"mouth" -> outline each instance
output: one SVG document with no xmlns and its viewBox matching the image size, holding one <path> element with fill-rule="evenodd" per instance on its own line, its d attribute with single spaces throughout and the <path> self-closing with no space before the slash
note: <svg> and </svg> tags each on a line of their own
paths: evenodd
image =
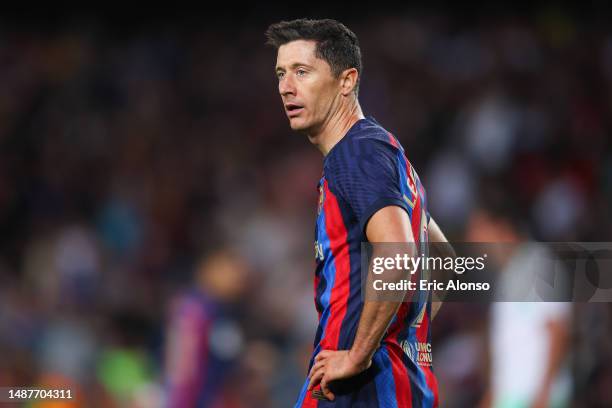
<svg viewBox="0 0 612 408">
<path fill-rule="evenodd" d="M 304 110 L 303 106 L 296 104 L 292 103 L 289 103 L 285 104 L 285 109 L 288 116 L 290 118 L 297 116 Z"/>
</svg>

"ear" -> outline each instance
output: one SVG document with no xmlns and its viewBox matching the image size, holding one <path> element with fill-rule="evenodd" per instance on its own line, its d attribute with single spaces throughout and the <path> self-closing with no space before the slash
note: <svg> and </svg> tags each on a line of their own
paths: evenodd
<svg viewBox="0 0 612 408">
<path fill-rule="evenodd" d="M 340 82 L 341 92 L 343 96 L 347 96 L 351 94 L 354 90 L 355 86 L 356 86 L 359 74 L 356 68 L 350 68 L 343 71 L 340 76 Z"/>
</svg>

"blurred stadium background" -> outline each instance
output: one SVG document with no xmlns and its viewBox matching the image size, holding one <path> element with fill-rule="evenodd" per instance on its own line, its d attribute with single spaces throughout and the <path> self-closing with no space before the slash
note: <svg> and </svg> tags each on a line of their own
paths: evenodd
<svg viewBox="0 0 612 408">
<path fill-rule="evenodd" d="M 0 386 L 70 384 L 83 407 L 138 407 L 185 406 L 194 388 L 186 385 L 175 396 L 167 392 L 169 383 L 180 383 L 182 373 L 200 368 L 210 407 L 291 407 L 303 380 L 316 324 L 312 296 L 313 252 L 311 243 L 322 157 L 304 138 L 290 131 L 280 103 L 273 71 L 275 52 L 264 46 L 264 28 L 278 20 L 307 16 L 338 18 L 359 35 L 364 59 L 364 75 L 360 93 L 362 108 L 401 139 L 428 192 L 431 213 L 454 241 L 468 240 L 485 215 L 505 220 L 526 239 L 549 241 L 609 241 L 612 234 L 612 19 L 598 8 L 537 5 L 522 10 L 488 7 L 477 10 L 446 9 L 346 10 L 332 6 L 301 14 L 267 6 L 262 11 L 242 10 L 217 16 L 199 12 L 128 14 L 55 13 L 35 18 L 0 16 Z M 475 407 L 487 391 L 491 305 L 446 304 L 433 326 L 434 361 L 444 407 Z M 571 407 L 612 407 L 612 309 L 609 304 L 573 304 L 570 327 Z M 503 233 L 493 221 L 488 237 L 493 241 Z M 32 402 L 29 407 L 62 406 Z"/>
</svg>

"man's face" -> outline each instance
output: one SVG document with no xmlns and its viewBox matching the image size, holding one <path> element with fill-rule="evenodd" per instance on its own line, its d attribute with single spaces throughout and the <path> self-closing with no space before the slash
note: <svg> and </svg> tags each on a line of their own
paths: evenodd
<svg viewBox="0 0 612 408">
<path fill-rule="evenodd" d="M 279 81 L 278 85 L 283 104 L 292 129 L 297 131 L 310 132 L 316 131 L 324 122 L 328 116 L 335 100 L 339 93 L 339 80 L 333 76 L 329 64 L 325 61 L 316 57 L 315 52 L 316 43 L 313 41 L 297 40 L 280 46 L 277 55 L 276 73 Z"/>
</svg>

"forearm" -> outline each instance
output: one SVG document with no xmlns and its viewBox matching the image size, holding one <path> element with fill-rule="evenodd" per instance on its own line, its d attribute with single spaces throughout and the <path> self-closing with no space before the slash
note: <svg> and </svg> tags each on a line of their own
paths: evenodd
<svg viewBox="0 0 612 408">
<path fill-rule="evenodd" d="M 374 290 L 374 280 L 383 279 L 388 283 L 398 283 L 407 278 L 413 281 L 417 280 L 419 274 L 412 274 L 407 269 L 396 267 L 385 269 L 383 273 L 375 274 L 371 264 L 367 276 L 367 282 L 364 293 L 365 298 L 354 342 L 348 355 L 355 363 L 361 365 L 369 363 L 373 355 L 380 345 L 382 339 L 390 323 L 403 301 L 409 301 L 406 296 L 410 297 L 410 291 L 392 293 Z M 416 253 L 410 222 L 407 214 L 402 208 L 391 206 L 380 210 L 371 218 L 366 230 L 366 234 L 369 242 L 373 243 L 372 252 L 372 259 L 387 259 L 406 254 L 410 257 L 414 257 Z"/>
<path fill-rule="evenodd" d="M 379 346 L 391 321 L 402 303 L 411 300 L 414 289 L 399 290 L 395 291 L 387 290 L 376 290 L 375 281 L 382 281 L 390 285 L 397 285 L 407 280 L 415 286 L 421 272 L 412 272 L 395 264 L 393 267 L 377 275 L 372 268 L 368 271 L 368 279 L 365 290 L 365 298 L 354 342 L 348 355 L 357 363 L 367 362 L 371 359 L 374 353 Z M 398 255 L 406 255 L 413 257 L 416 252 L 413 244 L 386 244 L 380 243 L 373 246 L 373 259 L 393 259 Z"/>
<path fill-rule="evenodd" d="M 355 339 L 352 347 L 348 354 L 355 363 L 362 364 L 370 361 L 374 353 L 379 346 L 390 322 L 402 303 L 399 302 L 367 301 L 364 304 Z"/>
</svg>

